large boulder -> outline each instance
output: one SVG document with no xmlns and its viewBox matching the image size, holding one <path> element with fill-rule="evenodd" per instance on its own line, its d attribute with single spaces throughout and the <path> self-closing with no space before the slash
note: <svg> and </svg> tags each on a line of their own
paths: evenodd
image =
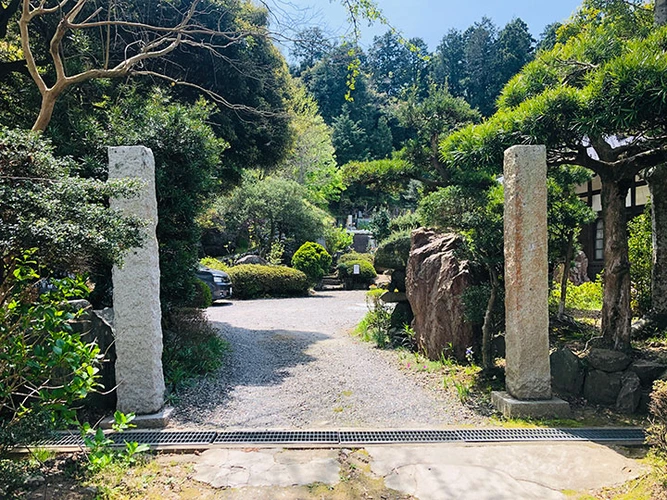
<svg viewBox="0 0 667 500">
<path fill-rule="evenodd" d="M 440 234 L 428 229 L 420 228 L 412 232 L 411 246 L 406 273 L 406 291 L 414 316 L 413 325 L 418 346 L 428 358 L 434 360 L 439 359 L 443 351 L 451 349 L 457 358 L 463 360 L 468 347 L 476 347 L 480 344 L 481 330 L 465 320 L 463 294 L 475 282 L 468 261 L 460 261 L 455 254 L 462 243 L 461 237 L 455 234 Z"/>
<path fill-rule="evenodd" d="M 619 412 L 629 414 L 635 413 L 639 406 L 642 394 L 641 382 L 637 374 L 631 371 L 628 371 L 623 374 L 621 381 L 621 388 L 616 401 L 616 408 Z"/>
<path fill-rule="evenodd" d="M 630 365 L 631 361 L 630 357 L 621 352 L 607 349 L 593 348 L 587 356 L 588 363 L 595 369 L 611 373 L 616 372 L 623 371 Z"/>
<path fill-rule="evenodd" d="M 605 371 L 597 370 L 592 370 L 587 373 L 584 386 L 584 396 L 589 402 L 608 405 L 612 405 L 616 404 L 618 396 L 622 387 L 623 374 L 619 372 L 613 373 L 609 373 Z"/>
<path fill-rule="evenodd" d="M 585 372 L 583 364 L 579 357 L 574 354 L 569 348 L 565 347 L 554 351 L 550 356 L 550 362 L 553 388 L 559 392 L 575 396 L 581 395 L 583 388 Z"/>
<path fill-rule="evenodd" d="M 643 387 L 650 388 L 654 381 L 661 377 L 667 367 L 663 364 L 647 360 L 640 359 L 633 362 L 630 366 L 629 370 L 637 374 Z"/>
<path fill-rule="evenodd" d="M 242 265 L 246 264 L 259 265 L 266 265 L 268 264 L 266 260 L 262 258 L 257 255 L 247 255 L 235 261 L 235 265 Z"/>
</svg>

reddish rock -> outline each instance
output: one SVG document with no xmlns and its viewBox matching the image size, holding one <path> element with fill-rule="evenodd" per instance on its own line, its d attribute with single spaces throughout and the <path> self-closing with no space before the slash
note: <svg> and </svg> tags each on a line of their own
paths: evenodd
<svg viewBox="0 0 667 500">
<path fill-rule="evenodd" d="M 451 345 L 454 355 L 459 359 L 464 360 L 467 347 L 475 347 L 480 344 L 481 330 L 465 321 L 463 294 L 474 282 L 468 261 L 459 261 L 454 252 L 462 243 L 460 236 L 453 234 L 440 234 L 428 229 L 420 228 L 412 232 L 411 248 L 406 273 L 406 293 L 414 315 L 413 326 L 419 347 L 428 358 L 434 360 L 439 359 L 443 351 L 448 351 Z"/>
</svg>

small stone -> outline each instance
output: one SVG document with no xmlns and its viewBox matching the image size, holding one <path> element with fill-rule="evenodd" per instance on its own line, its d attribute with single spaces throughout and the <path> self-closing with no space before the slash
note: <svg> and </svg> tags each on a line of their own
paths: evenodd
<svg viewBox="0 0 667 500">
<path fill-rule="evenodd" d="M 641 383 L 637 374 L 631 371 L 629 371 L 622 375 L 622 386 L 616 401 L 616 409 L 620 412 L 628 414 L 634 413 L 637 409 L 640 403 L 641 397 Z"/>
<path fill-rule="evenodd" d="M 633 372 L 637 374 L 643 387 L 650 387 L 654 381 L 658 379 L 665 371 L 665 365 L 647 360 L 636 360 L 631 364 L 629 369 Z"/>
<path fill-rule="evenodd" d="M 45 483 L 45 478 L 40 474 L 35 474 L 27 477 L 24 483 L 26 487 L 33 488 L 35 488 Z"/>
<path fill-rule="evenodd" d="M 631 364 L 631 359 L 624 353 L 612 350 L 595 348 L 591 350 L 587 357 L 587 360 L 592 367 L 596 369 L 611 373 L 624 371 Z"/>
<path fill-rule="evenodd" d="M 557 391 L 566 393 L 574 396 L 578 396 L 582 393 L 585 373 L 582 361 L 568 348 L 566 347 L 555 351 L 550 356 L 552 384 Z"/>
<path fill-rule="evenodd" d="M 615 405 L 622 386 L 622 373 L 610 373 L 599 370 L 590 370 L 586 376 L 584 386 L 584 396 L 589 402 L 610 405 Z"/>
</svg>

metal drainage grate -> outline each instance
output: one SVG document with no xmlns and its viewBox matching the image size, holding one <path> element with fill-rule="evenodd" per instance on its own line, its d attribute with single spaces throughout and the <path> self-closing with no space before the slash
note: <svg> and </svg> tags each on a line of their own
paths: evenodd
<svg viewBox="0 0 667 500">
<path fill-rule="evenodd" d="M 225 432 L 218 432 L 213 444 L 230 444 L 234 443 L 243 444 L 291 444 L 295 443 L 314 444 L 339 444 L 340 440 L 338 431 L 229 431 Z"/>
<path fill-rule="evenodd" d="M 635 428 L 597 429 L 585 429 L 567 429 L 568 434 L 575 436 L 581 440 L 585 440 L 597 442 L 606 442 L 629 441 L 644 443 L 646 439 L 646 435 L 644 429 Z"/>
<path fill-rule="evenodd" d="M 116 445 L 122 445 L 127 442 L 135 442 L 152 446 L 165 445 L 188 445 L 193 446 L 208 445 L 212 443 L 215 438 L 217 433 L 213 431 L 132 431 L 120 433 L 113 433 L 108 436 Z"/>
<path fill-rule="evenodd" d="M 42 447 L 81 447 L 85 445 L 82 438 L 79 434 L 75 434 L 68 432 L 66 433 L 58 433 L 52 437 L 48 439 L 43 440 L 35 444 L 35 446 Z"/>
<path fill-rule="evenodd" d="M 432 443 L 462 441 L 456 431 L 446 431 L 413 430 L 411 431 L 340 431 L 340 444 L 364 444 L 387 443 Z"/>
</svg>

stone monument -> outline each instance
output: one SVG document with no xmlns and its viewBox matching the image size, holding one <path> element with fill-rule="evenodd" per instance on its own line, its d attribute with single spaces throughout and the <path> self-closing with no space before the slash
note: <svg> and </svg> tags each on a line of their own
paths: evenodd
<svg viewBox="0 0 667 500">
<path fill-rule="evenodd" d="M 114 328 L 117 359 L 115 369 L 117 386 L 117 409 L 123 412 L 133 412 L 140 416 L 158 412 L 163 408 L 165 388 L 161 358 L 163 349 L 161 323 L 159 256 L 156 229 L 158 219 L 155 186 L 155 169 L 152 151 L 142 146 L 109 147 L 109 179 L 136 178 L 144 182 L 139 194 L 129 198 L 111 199 L 111 207 L 126 213 L 138 216 L 147 221 L 146 238 L 142 246 L 131 250 L 126 254 L 122 267 L 114 266 L 112 273 L 113 285 Z"/>
<path fill-rule="evenodd" d="M 526 416 L 533 417 L 564 416 L 569 414 L 569 406 L 565 401 L 552 397 L 549 352 L 547 205 L 546 164 L 546 148 L 542 146 L 515 146 L 505 151 L 504 166 L 504 225 L 506 340 L 506 392 L 493 392 L 492 399 L 497 408 L 507 417 Z"/>
</svg>

